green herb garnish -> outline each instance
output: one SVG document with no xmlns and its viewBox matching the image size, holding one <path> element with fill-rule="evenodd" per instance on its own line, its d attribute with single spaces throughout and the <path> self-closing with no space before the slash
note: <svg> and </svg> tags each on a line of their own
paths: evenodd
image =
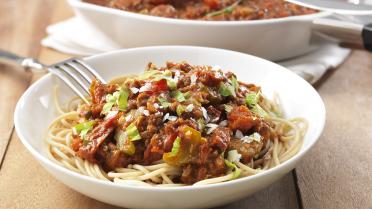
<svg viewBox="0 0 372 209">
<path fill-rule="evenodd" d="M 205 128 L 205 120 L 203 118 L 199 118 L 197 121 L 199 130 L 201 131 L 199 132 L 203 132 L 203 131 Z"/>
<path fill-rule="evenodd" d="M 224 14 L 231 14 L 234 10 L 236 7 L 237 6 L 239 5 L 242 0 L 238 0 L 229 6 L 217 11 L 212 12 L 207 14 L 206 17 L 212 17 Z"/>
<path fill-rule="evenodd" d="M 117 147 L 126 154 L 129 155 L 133 155 L 135 152 L 135 147 L 133 142 L 128 139 L 127 135 L 124 131 L 120 130 L 118 131 L 117 131 L 114 137 L 117 142 Z"/>
<path fill-rule="evenodd" d="M 185 110 L 186 109 L 184 105 L 178 105 L 176 111 L 178 116 L 181 116 L 182 114 Z"/>
<path fill-rule="evenodd" d="M 173 143 L 173 146 L 171 152 L 169 152 L 169 155 L 172 157 L 177 156 L 178 153 L 180 148 L 181 138 L 179 137 L 177 137 Z"/>
<path fill-rule="evenodd" d="M 172 97 L 176 99 L 178 102 L 182 102 L 186 100 L 184 94 L 183 93 L 179 91 L 174 91 L 176 92 L 172 92 Z"/>
<path fill-rule="evenodd" d="M 171 102 L 170 104 L 165 98 L 158 98 L 158 101 L 162 104 L 160 105 L 164 107 L 162 108 L 167 108 L 171 106 Z"/>
<path fill-rule="evenodd" d="M 235 76 L 232 76 L 231 81 L 232 85 L 234 88 L 236 92 L 237 92 L 239 88 L 239 84 Z"/>
<path fill-rule="evenodd" d="M 135 124 L 133 123 L 131 123 L 126 129 L 125 131 L 130 141 L 134 141 L 142 139 L 141 138 L 141 137 L 137 128 Z"/>
<path fill-rule="evenodd" d="M 219 92 L 222 96 L 226 97 L 231 96 L 236 96 L 235 89 L 232 85 L 223 83 L 221 83 L 219 88 Z"/>
<path fill-rule="evenodd" d="M 123 111 L 127 108 L 129 93 L 130 92 L 126 89 L 120 88 L 120 89 L 112 94 L 107 94 L 106 97 L 106 102 L 102 110 L 102 114 L 107 114 L 115 104 L 117 104 L 119 108 L 119 110 Z"/>
<path fill-rule="evenodd" d="M 119 110 L 124 111 L 126 110 L 128 103 L 129 91 L 126 89 L 120 89 L 119 92 L 119 96 L 117 100 L 117 105 L 118 103 Z"/>
<path fill-rule="evenodd" d="M 259 93 L 251 92 L 252 93 L 248 93 L 246 96 L 245 100 L 247 105 L 251 107 L 256 106 L 254 105 L 258 104 L 259 100 Z"/>
<path fill-rule="evenodd" d="M 147 71 L 146 71 L 138 77 L 140 78 L 138 79 L 144 80 L 154 76 L 155 75 L 161 73 L 160 71 L 156 70 L 149 70 Z"/>
<path fill-rule="evenodd" d="M 269 114 L 258 104 L 257 104 L 252 108 L 252 112 L 253 112 L 260 116 L 261 117 L 265 118 L 269 116 Z"/>
<path fill-rule="evenodd" d="M 92 129 L 93 129 L 93 127 L 95 123 L 95 121 L 88 121 L 83 123 L 77 124 L 74 128 L 77 133 L 79 133 L 80 137 L 84 140 L 86 139 L 86 136 L 88 132 Z"/>
</svg>

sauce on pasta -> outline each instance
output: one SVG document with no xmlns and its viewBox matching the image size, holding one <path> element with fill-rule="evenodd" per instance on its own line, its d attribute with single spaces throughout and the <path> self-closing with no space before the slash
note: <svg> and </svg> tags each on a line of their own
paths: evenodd
<svg viewBox="0 0 372 209">
<path fill-rule="evenodd" d="M 302 146 L 302 139 L 306 131 L 306 121 L 300 118 L 285 119 L 278 102 L 269 100 L 263 96 L 259 86 L 238 81 L 235 74 L 223 71 L 218 67 L 191 65 L 185 62 L 177 63 L 169 62 L 162 68 L 149 63 L 144 73 L 138 76 L 118 78 L 106 85 L 96 80 L 91 83 L 89 105 L 78 99 L 71 100 L 64 109 L 57 101 L 57 108 L 61 114 L 49 127 L 47 139 L 49 157 L 57 163 L 71 170 L 100 179 L 123 183 L 135 182 L 142 185 L 173 186 L 217 183 L 255 174 L 280 164 L 295 155 Z"/>
</svg>

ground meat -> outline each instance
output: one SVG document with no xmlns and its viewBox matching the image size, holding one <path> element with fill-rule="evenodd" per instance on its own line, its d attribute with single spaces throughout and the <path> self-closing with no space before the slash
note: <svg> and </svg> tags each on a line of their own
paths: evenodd
<svg viewBox="0 0 372 209">
<path fill-rule="evenodd" d="M 88 160 L 88 161 L 93 163 L 97 163 L 97 160 L 95 155 L 99 147 L 105 140 L 107 138 L 111 135 L 114 130 L 117 117 L 113 117 L 111 118 L 106 120 L 98 124 L 91 132 L 87 134 L 86 139 L 86 145 L 80 146 L 77 152 L 77 155 L 82 158 Z"/>
<path fill-rule="evenodd" d="M 210 102 L 208 103 L 213 105 L 221 103 L 223 101 L 223 97 L 222 96 L 219 92 L 217 88 L 208 88 L 208 94 L 207 94 L 205 99 Z"/>
<path fill-rule="evenodd" d="M 211 137 L 209 138 L 209 142 L 211 147 L 218 150 L 220 154 L 221 153 L 224 152 L 228 146 L 230 142 L 230 137 L 231 133 L 230 129 L 223 127 L 217 127 L 212 133 Z"/>
<path fill-rule="evenodd" d="M 177 12 L 175 8 L 173 6 L 169 5 L 161 5 L 157 6 L 152 9 L 151 10 L 149 14 L 154 16 L 158 16 L 163 17 L 173 18 L 177 16 Z"/>
<path fill-rule="evenodd" d="M 151 163 L 162 159 L 162 156 L 164 152 L 163 145 L 165 138 L 167 138 L 166 134 L 165 136 L 163 131 L 158 134 L 155 134 L 151 139 L 144 152 L 144 160 L 145 164 L 151 164 Z M 173 141 L 172 144 L 173 146 Z"/>
<path fill-rule="evenodd" d="M 249 109 L 245 106 L 236 106 L 238 107 L 234 107 L 228 115 L 227 118 L 228 118 L 229 126 L 232 130 L 239 130 L 243 132 L 244 133 L 248 131 L 253 127 L 257 125 L 260 121 L 261 120 L 251 113 Z"/>
<path fill-rule="evenodd" d="M 241 160 L 244 163 L 250 163 L 252 159 L 258 155 L 262 149 L 264 144 L 263 142 L 252 141 L 251 143 L 246 143 L 243 141 L 239 139 L 233 139 L 231 141 L 229 149 L 232 150 L 236 149 L 238 153 L 242 155 Z"/>
<path fill-rule="evenodd" d="M 138 129 L 142 139 L 150 139 L 154 134 L 158 132 L 158 127 L 161 126 L 162 122 L 162 118 L 163 117 L 152 114 L 148 116 L 139 116 L 136 123 L 137 129 Z"/>
<path fill-rule="evenodd" d="M 217 122 L 220 118 L 221 114 L 221 111 L 220 111 L 214 107 L 213 106 L 209 106 L 207 109 L 207 112 L 209 116 L 211 121 L 213 122 Z"/>
<path fill-rule="evenodd" d="M 211 155 L 206 164 L 195 164 L 191 163 L 184 166 L 182 170 L 181 180 L 183 183 L 190 184 L 209 178 L 217 177 L 225 174 L 226 172 L 226 165 L 225 165 L 223 157 L 220 155 L 215 156 Z"/>
<path fill-rule="evenodd" d="M 203 83 L 205 85 L 211 87 L 217 87 L 224 79 L 223 77 L 219 75 L 219 73 L 205 69 L 201 69 L 195 72 L 197 76 L 199 81 Z"/>
<path fill-rule="evenodd" d="M 138 107 L 143 106 L 147 106 L 147 103 L 148 99 L 152 96 L 147 92 L 141 92 L 143 93 L 139 93 L 139 95 L 137 97 L 137 101 L 136 103 Z"/>
</svg>

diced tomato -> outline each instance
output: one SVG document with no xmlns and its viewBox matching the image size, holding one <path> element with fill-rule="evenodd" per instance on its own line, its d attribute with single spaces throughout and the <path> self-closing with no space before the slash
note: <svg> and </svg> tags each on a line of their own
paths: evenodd
<svg viewBox="0 0 372 209">
<path fill-rule="evenodd" d="M 254 115 L 251 113 L 249 109 L 245 106 L 237 106 L 239 107 L 234 107 L 228 115 L 227 118 L 228 118 L 229 126 L 232 130 L 239 130 L 243 132 L 244 133 L 246 132 L 259 123 L 259 119 Z"/>
<path fill-rule="evenodd" d="M 168 90 L 167 81 L 164 79 L 157 81 L 152 83 L 152 91 L 155 92 L 167 91 Z"/>
<path fill-rule="evenodd" d="M 204 3 L 210 7 L 212 9 L 219 9 L 220 5 L 220 1 L 218 0 L 204 0 Z"/>
</svg>

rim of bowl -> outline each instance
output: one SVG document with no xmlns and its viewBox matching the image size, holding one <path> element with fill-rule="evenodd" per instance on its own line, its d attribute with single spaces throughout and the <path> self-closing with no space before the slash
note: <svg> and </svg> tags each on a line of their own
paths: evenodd
<svg viewBox="0 0 372 209">
<path fill-rule="evenodd" d="M 244 25 L 269 24 L 281 22 L 296 21 L 307 21 L 312 20 L 318 18 L 329 16 L 334 13 L 326 11 L 320 11 L 316 13 L 303 15 L 291 16 L 280 18 L 263 19 L 253 20 L 226 21 L 214 21 L 198 20 L 178 19 L 147 15 L 117 9 L 93 4 L 85 2 L 81 0 L 67 0 L 72 7 L 81 8 L 117 15 L 124 17 L 153 22 L 168 23 L 183 25 L 193 25 L 216 26 L 231 26 Z"/>
<path fill-rule="evenodd" d="M 38 80 L 29 87 L 23 94 L 17 103 L 14 114 L 14 122 L 16 131 L 22 143 L 37 159 L 61 172 L 74 177 L 83 179 L 89 182 L 99 184 L 103 186 L 109 186 L 123 189 L 127 189 L 149 191 L 149 190 L 162 192 L 173 191 L 192 191 L 202 189 L 213 189 L 222 188 L 228 186 L 233 186 L 242 182 L 248 181 L 252 181 L 263 176 L 271 175 L 284 167 L 301 159 L 316 143 L 323 132 L 326 119 L 326 111 L 324 103 L 322 99 L 315 89 L 298 75 L 283 67 L 277 64 L 261 58 L 251 55 L 229 50 L 209 47 L 187 46 L 152 46 L 148 47 L 141 47 L 128 49 L 124 49 L 103 53 L 85 58 L 83 59 L 88 61 L 107 56 L 110 56 L 114 54 L 127 53 L 150 50 L 169 49 L 178 49 L 182 50 L 193 49 L 210 50 L 219 51 L 225 53 L 247 56 L 261 62 L 265 62 L 269 63 L 279 70 L 285 73 L 289 73 L 301 80 L 314 94 L 317 100 L 320 102 L 321 108 L 318 114 L 320 114 L 322 119 L 319 123 L 319 131 L 315 134 L 314 139 L 309 144 L 307 148 L 302 148 L 298 153 L 288 160 L 277 166 L 257 174 L 232 180 L 214 184 L 193 186 L 171 187 L 149 187 L 137 185 L 133 185 L 117 184 L 101 180 L 72 171 L 53 162 L 49 158 L 38 151 L 27 141 L 20 128 L 19 116 L 21 112 L 21 105 L 38 85 L 51 77 L 51 73 L 49 73 Z"/>
</svg>

